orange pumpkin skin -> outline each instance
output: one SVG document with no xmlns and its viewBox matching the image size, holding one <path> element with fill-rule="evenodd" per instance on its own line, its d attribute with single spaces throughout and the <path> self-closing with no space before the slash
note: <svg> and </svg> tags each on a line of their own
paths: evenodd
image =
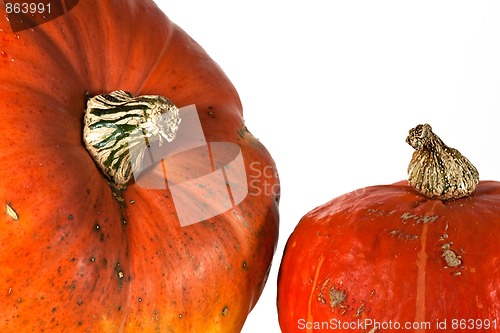
<svg viewBox="0 0 500 333">
<path fill-rule="evenodd" d="M 0 332 L 238 332 L 258 299 L 265 284 L 278 236 L 278 180 L 273 160 L 262 144 L 245 129 L 239 97 L 233 86 L 217 64 L 184 32 L 167 18 L 151 0 L 82 0 L 63 16 L 35 28 L 13 33 L 6 18 L 4 4 L 0 3 L 0 83 L 0 107 L 2 118 L 0 125 L 0 202 L 5 209 L 0 217 Z M 123 193 L 124 203 L 119 205 L 107 183 L 82 143 L 83 114 L 87 93 L 91 96 L 120 89 L 135 95 L 156 94 L 169 98 L 179 107 L 195 104 L 207 142 L 230 142 L 239 146 L 245 164 L 249 193 L 243 202 L 221 215 L 181 228 L 169 190 L 150 190 L 131 183 Z M 190 172 L 190 165 L 181 163 L 175 167 L 182 172 Z"/>
<path fill-rule="evenodd" d="M 500 258 L 498 236 L 500 229 L 500 182 L 482 181 L 472 196 L 454 201 L 431 200 L 419 194 L 404 181 L 392 185 L 367 187 L 341 196 L 313 210 L 304 216 L 288 240 L 280 268 L 278 286 L 278 308 L 280 325 L 283 333 L 302 332 L 392 332 L 400 330 L 414 332 L 436 332 L 465 331 L 464 324 L 475 332 L 497 332 L 500 318 Z"/>
</svg>

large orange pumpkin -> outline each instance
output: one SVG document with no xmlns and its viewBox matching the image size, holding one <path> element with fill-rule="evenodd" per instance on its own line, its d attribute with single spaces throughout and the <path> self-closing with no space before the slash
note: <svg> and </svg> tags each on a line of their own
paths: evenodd
<svg viewBox="0 0 500 333">
<path fill-rule="evenodd" d="M 0 217 L 0 332 L 238 332 L 258 299 L 266 280 L 278 236 L 278 181 L 273 161 L 264 147 L 245 127 L 239 98 L 230 81 L 204 50 L 148 0 L 82 0 L 66 7 L 67 12 L 52 20 L 23 30 L 15 28 L 12 15 L 7 17 L 5 3 L 0 4 L 0 159 L 0 202 L 3 212 Z M 212 164 L 211 172 L 225 172 L 227 183 L 218 191 L 210 191 L 210 179 L 178 193 L 178 200 L 190 200 L 197 195 L 206 197 L 220 214 L 185 225 L 181 223 L 170 185 L 156 190 L 133 182 L 117 187 L 87 151 L 82 137 L 87 101 L 98 95 L 111 96 L 115 90 L 129 96 L 159 95 L 167 98 L 178 107 L 195 105 L 206 142 L 230 145 L 242 154 L 244 182 L 234 185 L 228 177 L 231 171 L 226 165 Z M 195 154 L 187 158 L 174 158 L 168 164 L 168 184 L 181 183 L 192 175 L 203 176 L 198 164 L 208 156 Z M 219 208 L 235 185 L 247 191 L 244 199 L 230 201 L 234 205 L 226 209 Z M 199 213 L 211 207 L 200 205 Z M 222 155 L 236 153 L 223 149 Z"/>
<path fill-rule="evenodd" d="M 411 187 L 408 181 L 364 188 L 341 196 L 313 210 L 304 216 L 288 240 L 279 273 L 278 292 L 279 321 L 283 333 L 311 332 L 498 332 L 500 328 L 500 251 L 498 239 L 500 232 L 500 183 L 495 181 L 481 181 L 476 187 L 478 175 L 474 167 L 457 151 L 444 145 L 430 130 L 430 126 L 420 126 L 411 132 L 408 141 L 417 149 L 409 169 Z M 422 143 L 420 135 L 430 137 L 431 143 Z"/>
</svg>

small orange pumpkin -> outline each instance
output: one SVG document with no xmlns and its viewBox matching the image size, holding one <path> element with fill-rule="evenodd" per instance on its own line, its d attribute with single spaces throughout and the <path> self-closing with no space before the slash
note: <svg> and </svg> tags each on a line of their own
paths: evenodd
<svg viewBox="0 0 500 333">
<path fill-rule="evenodd" d="M 403 181 L 394 184 L 368 187 L 341 196 L 311 211 L 303 217 L 288 240 L 280 268 L 278 286 L 278 308 L 280 325 L 283 333 L 306 332 L 440 332 L 497 332 L 500 328 L 500 250 L 498 240 L 500 229 L 500 183 L 495 181 L 478 181 L 478 171 L 456 150 L 446 146 L 431 130 L 429 125 L 420 125 L 411 131 L 407 141 L 416 149 L 409 170 L 409 182 Z"/>
</svg>

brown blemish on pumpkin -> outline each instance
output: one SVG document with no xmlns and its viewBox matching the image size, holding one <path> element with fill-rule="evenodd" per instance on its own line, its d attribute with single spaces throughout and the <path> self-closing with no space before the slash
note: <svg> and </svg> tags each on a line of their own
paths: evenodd
<svg viewBox="0 0 500 333">
<path fill-rule="evenodd" d="M 408 234 L 396 229 L 390 232 L 390 234 L 400 239 L 409 240 L 413 240 L 418 239 L 419 236 L 417 235 Z"/>
<path fill-rule="evenodd" d="M 228 307 L 229 306 L 224 306 L 224 308 L 222 310 L 222 315 L 225 316 L 227 315 L 229 310 Z"/>
<path fill-rule="evenodd" d="M 125 277 L 124 272 L 119 262 L 118 261 L 114 269 L 114 270 L 118 279 L 118 287 L 121 288 L 122 286 L 122 279 Z"/>
<path fill-rule="evenodd" d="M 112 195 L 114 198 L 119 204 L 121 206 L 125 205 L 125 201 L 123 195 L 123 191 L 111 182 L 107 180 L 106 181 L 112 192 Z"/>
<path fill-rule="evenodd" d="M 397 210 L 393 210 L 389 211 L 380 209 L 375 209 L 371 208 L 367 210 L 368 215 L 385 216 L 389 216 L 394 214 L 398 211 Z"/>
<path fill-rule="evenodd" d="M 237 132 L 237 133 L 240 138 L 244 138 L 245 134 L 248 133 L 249 133 L 249 131 L 245 125 L 244 127 L 240 128 Z"/>
<path fill-rule="evenodd" d="M 208 115 L 212 118 L 214 119 L 217 117 L 215 115 L 212 111 L 208 111 Z M 211 107 L 208 108 L 211 109 Z"/>
<path fill-rule="evenodd" d="M 424 215 L 412 214 L 408 212 L 404 212 L 400 217 L 403 223 L 406 223 L 408 219 L 409 220 L 411 219 L 415 220 L 415 223 L 427 223 L 434 222 L 438 219 L 439 215 Z"/>
<path fill-rule="evenodd" d="M 105 237 L 104 233 L 101 230 L 101 228 L 99 224 L 95 224 L 93 228 L 94 231 L 98 233 L 99 233 L 99 239 L 100 241 L 104 241 Z"/>
<path fill-rule="evenodd" d="M 74 280 L 72 281 L 71 282 L 71 283 L 68 287 L 68 289 L 73 290 L 75 290 L 77 286 L 76 283 L 76 281 Z M 64 283 L 67 284 L 67 281 Z"/>
<path fill-rule="evenodd" d="M 440 237 L 440 241 L 443 241 L 447 239 L 448 238 L 448 234 L 444 233 L 446 234 L 444 234 Z"/>
<path fill-rule="evenodd" d="M 328 277 L 323 284 L 320 289 L 320 291 L 318 295 L 318 299 L 322 304 L 326 304 L 326 302 L 325 298 L 323 294 L 323 291 L 325 287 L 328 283 L 330 279 Z"/>
<path fill-rule="evenodd" d="M 442 246 L 443 252 L 442 256 L 445 260 L 448 267 L 456 267 L 462 264 L 462 262 L 460 259 L 461 257 L 457 255 L 454 251 L 450 249 L 452 243 L 447 243 Z M 455 274 L 458 275 L 460 274 Z"/>
<path fill-rule="evenodd" d="M 333 309 L 340 306 L 342 302 L 346 299 L 346 295 L 345 291 L 335 289 L 334 287 L 331 287 L 329 291 L 330 305 L 331 308 Z"/>
<path fill-rule="evenodd" d="M 106 258 L 103 258 L 101 261 L 102 268 L 103 267 L 107 267 L 108 261 Z"/>
<path fill-rule="evenodd" d="M 358 308 L 356 311 L 356 316 L 359 317 L 365 310 L 365 305 L 363 302 Z"/>
<path fill-rule="evenodd" d="M 17 213 L 9 203 L 6 203 L 6 214 L 12 218 L 15 221 L 19 220 L 19 215 Z"/>
</svg>

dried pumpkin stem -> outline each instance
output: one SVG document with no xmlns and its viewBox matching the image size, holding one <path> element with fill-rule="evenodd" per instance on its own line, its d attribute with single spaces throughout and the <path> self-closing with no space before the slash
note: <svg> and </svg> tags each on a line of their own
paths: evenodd
<svg viewBox="0 0 500 333">
<path fill-rule="evenodd" d="M 138 170 L 139 165 L 142 161 L 146 147 L 157 140 L 161 146 L 164 140 L 171 142 L 175 138 L 180 121 L 178 108 L 169 100 L 161 96 L 153 95 L 147 95 L 135 97 L 130 93 L 122 91 L 115 91 L 108 94 L 97 95 L 88 100 L 84 120 L 83 140 L 88 151 L 111 184 L 116 188 L 121 190 L 125 189 L 127 184 L 132 178 L 134 170 Z"/>
<path fill-rule="evenodd" d="M 406 142 L 414 148 L 415 150 L 408 168 L 408 180 L 411 186 L 428 198 L 444 200 L 457 199 L 471 194 L 475 189 L 479 181 L 479 175 L 477 170 L 468 159 L 461 154 L 458 150 L 448 147 L 437 135 L 433 133 L 430 125 L 424 124 L 416 127 L 410 130 Z"/>
</svg>

